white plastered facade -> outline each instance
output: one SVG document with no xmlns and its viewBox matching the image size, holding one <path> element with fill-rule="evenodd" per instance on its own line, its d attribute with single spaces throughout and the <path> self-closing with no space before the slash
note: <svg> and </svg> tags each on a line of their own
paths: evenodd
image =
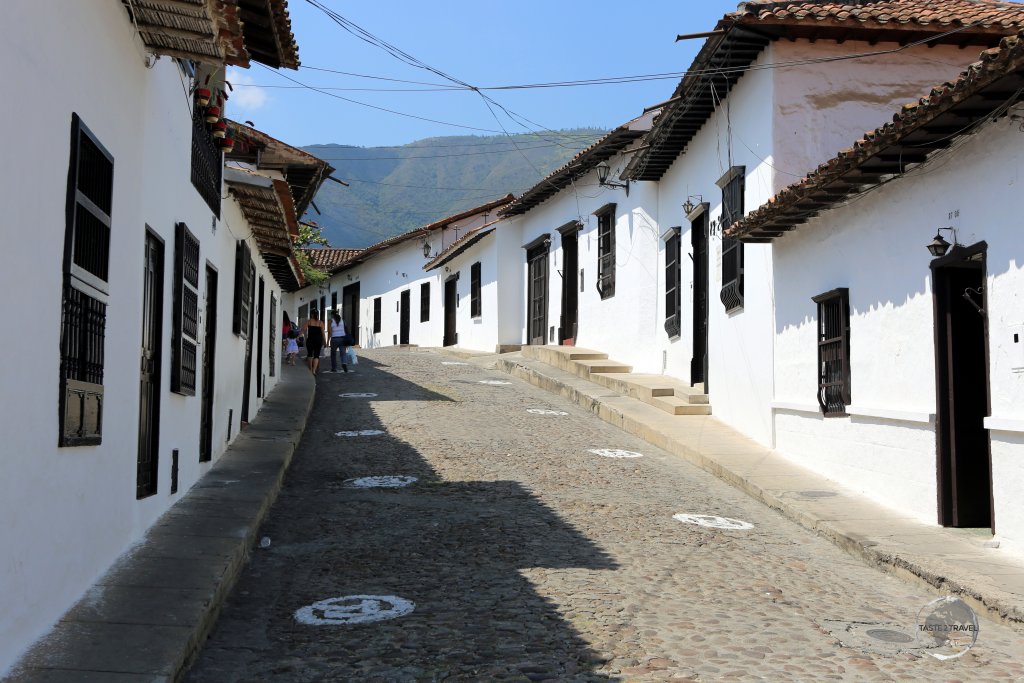
<svg viewBox="0 0 1024 683">
<path fill-rule="evenodd" d="M 214 463 L 239 430 L 245 341 L 231 332 L 235 239 L 252 233 L 234 200 L 223 199 L 219 221 L 190 183 L 191 105 L 177 63 L 164 57 L 147 69 L 142 45 L 121 2 L 53 3 L 18 0 L 5 4 L 0 36 L 4 45 L 5 87 L 11 92 L 34 93 L 30 113 L 19 105 L 0 108 L 7 162 L 0 181 L 7 246 L 0 254 L 0 284 L 9 295 L 2 302 L 3 317 L 22 329 L 0 361 L 3 380 L 9 391 L 1 421 L 5 438 L 0 486 L 0 546 L 4 549 L 0 573 L 0 673 L 52 625 L 117 558 L 139 540 L 156 519 L 185 494 L 211 464 L 199 462 L 200 387 L 193 397 L 170 393 L 170 352 L 175 224 L 183 221 L 200 241 L 200 313 L 206 296 L 205 266 L 208 262 L 220 273 L 212 452 Z M 71 121 L 75 112 L 114 158 L 109 287 L 104 349 L 102 444 L 93 446 L 57 447 L 63 255 Z M 159 465 L 156 494 L 136 500 L 144 244 L 148 228 L 164 245 Z M 281 291 L 249 238 L 258 276 L 265 281 L 268 312 L 271 293 L 280 302 Z M 268 392 L 280 374 L 276 364 L 271 377 L 270 348 L 265 337 L 263 366 Z M 171 494 L 172 450 L 179 450 L 179 490 Z M 258 407 L 255 349 L 249 411 L 255 415 Z M 228 433 L 229 410 L 233 416 L 232 432 Z"/>
</svg>

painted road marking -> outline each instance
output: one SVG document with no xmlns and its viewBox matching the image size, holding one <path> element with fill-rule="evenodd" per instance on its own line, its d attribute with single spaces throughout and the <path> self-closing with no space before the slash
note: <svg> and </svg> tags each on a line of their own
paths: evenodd
<svg viewBox="0 0 1024 683">
<path fill-rule="evenodd" d="M 346 398 L 369 398 L 376 397 L 379 395 L 375 393 L 343 393 L 338 395 L 339 397 Z"/>
<path fill-rule="evenodd" d="M 414 476 L 400 475 L 393 476 L 372 476 L 349 479 L 343 482 L 351 488 L 399 488 L 408 486 L 416 482 L 418 478 Z"/>
<path fill-rule="evenodd" d="M 589 449 L 588 452 L 604 457 L 611 458 L 636 458 L 643 457 L 642 453 L 619 449 Z"/>
<path fill-rule="evenodd" d="M 753 529 L 754 525 L 748 522 L 714 515 L 707 515 L 687 514 L 682 513 L 673 515 L 673 519 L 686 523 L 711 528 L 738 530 L 744 530 Z"/>
<path fill-rule="evenodd" d="M 563 411 L 547 409 L 533 408 L 529 408 L 525 410 L 529 413 L 538 415 L 542 415 L 565 416 L 569 414 Z"/>
<path fill-rule="evenodd" d="M 334 433 L 337 437 L 342 437 L 375 436 L 385 434 L 385 430 L 367 429 L 365 430 L 342 431 Z"/>
<path fill-rule="evenodd" d="M 463 366 L 468 365 L 468 363 L 462 362 L 443 361 L 441 365 L 456 366 Z"/>
<path fill-rule="evenodd" d="M 510 385 L 511 382 L 499 380 L 481 380 L 477 383 L 488 385 Z"/>
<path fill-rule="evenodd" d="M 322 600 L 296 610 L 294 617 L 300 623 L 308 625 L 347 625 L 368 623 L 392 619 L 410 614 L 415 608 L 414 602 L 395 596 L 353 595 Z"/>
</svg>

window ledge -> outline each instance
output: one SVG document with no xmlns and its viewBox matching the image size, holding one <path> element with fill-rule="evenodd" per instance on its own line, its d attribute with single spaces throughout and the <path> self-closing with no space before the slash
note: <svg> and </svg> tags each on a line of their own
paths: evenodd
<svg viewBox="0 0 1024 683">
<path fill-rule="evenodd" d="M 770 407 L 774 410 L 780 410 L 796 412 L 813 413 L 820 416 L 822 411 L 817 404 L 813 404 L 797 402 L 777 401 L 772 401 Z"/>
<path fill-rule="evenodd" d="M 935 417 L 934 413 L 924 412 L 897 410 L 891 409 L 851 405 L 846 408 L 847 413 L 853 416 L 878 418 L 897 421 L 927 424 L 934 423 Z"/>
<path fill-rule="evenodd" d="M 1024 433 L 1024 420 L 1020 419 L 1013 419 L 990 416 L 984 418 L 983 426 L 987 429 L 995 431 Z"/>
</svg>

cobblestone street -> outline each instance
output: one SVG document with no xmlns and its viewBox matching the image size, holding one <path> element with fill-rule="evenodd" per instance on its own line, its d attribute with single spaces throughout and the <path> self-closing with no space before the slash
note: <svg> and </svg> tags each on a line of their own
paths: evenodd
<svg viewBox="0 0 1024 683">
<path fill-rule="evenodd" d="M 982 617 L 976 646 L 958 659 L 943 661 L 928 655 L 915 641 L 917 613 L 939 595 L 877 571 L 707 473 L 601 421 L 576 405 L 509 376 L 428 349 L 363 350 L 354 374 L 321 374 L 313 414 L 279 497 L 260 533 L 271 545 L 257 548 L 186 680 L 198 683 L 277 681 L 701 680 L 1024 681 L 1024 635 Z M 673 518 L 685 514 L 719 516 L 748 523 L 715 529 Z M 406 477 L 397 481 L 356 481 L 366 477 Z"/>
</svg>

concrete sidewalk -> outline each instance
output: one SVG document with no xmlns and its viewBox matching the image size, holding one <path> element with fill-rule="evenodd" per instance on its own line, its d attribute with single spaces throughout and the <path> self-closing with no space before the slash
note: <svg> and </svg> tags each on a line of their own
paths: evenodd
<svg viewBox="0 0 1024 683">
<path fill-rule="evenodd" d="M 268 397 L 259 414 L 198 483 L 151 528 L 142 542 L 117 562 L 62 619 L 47 636 L 35 644 L 11 672 L 11 683 L 161 683 L 175 681 L 188 665 L 215 622 L 223 602 L 245 564 L 263 519 L 278 493 L 313 406 L 315 383 L 309 372 L 303 367 L 283 367 L 281 381 Z"/>
<path fill-rule="evenodd" d="M 957 595 L 988 617 L 1024 625 L 1024 559 L 988 545 L 989 534 L 929 525 L 879 505 L 789 461 L 707 415 L 674 415 L 548 364 L 516 353 L 470 358 L 475 364 L 497 368 L 569 399 L 615 425 L 664 450 L 683 457 L 881 569 L 925 584 L 945 594 Z"/>
</svg>

